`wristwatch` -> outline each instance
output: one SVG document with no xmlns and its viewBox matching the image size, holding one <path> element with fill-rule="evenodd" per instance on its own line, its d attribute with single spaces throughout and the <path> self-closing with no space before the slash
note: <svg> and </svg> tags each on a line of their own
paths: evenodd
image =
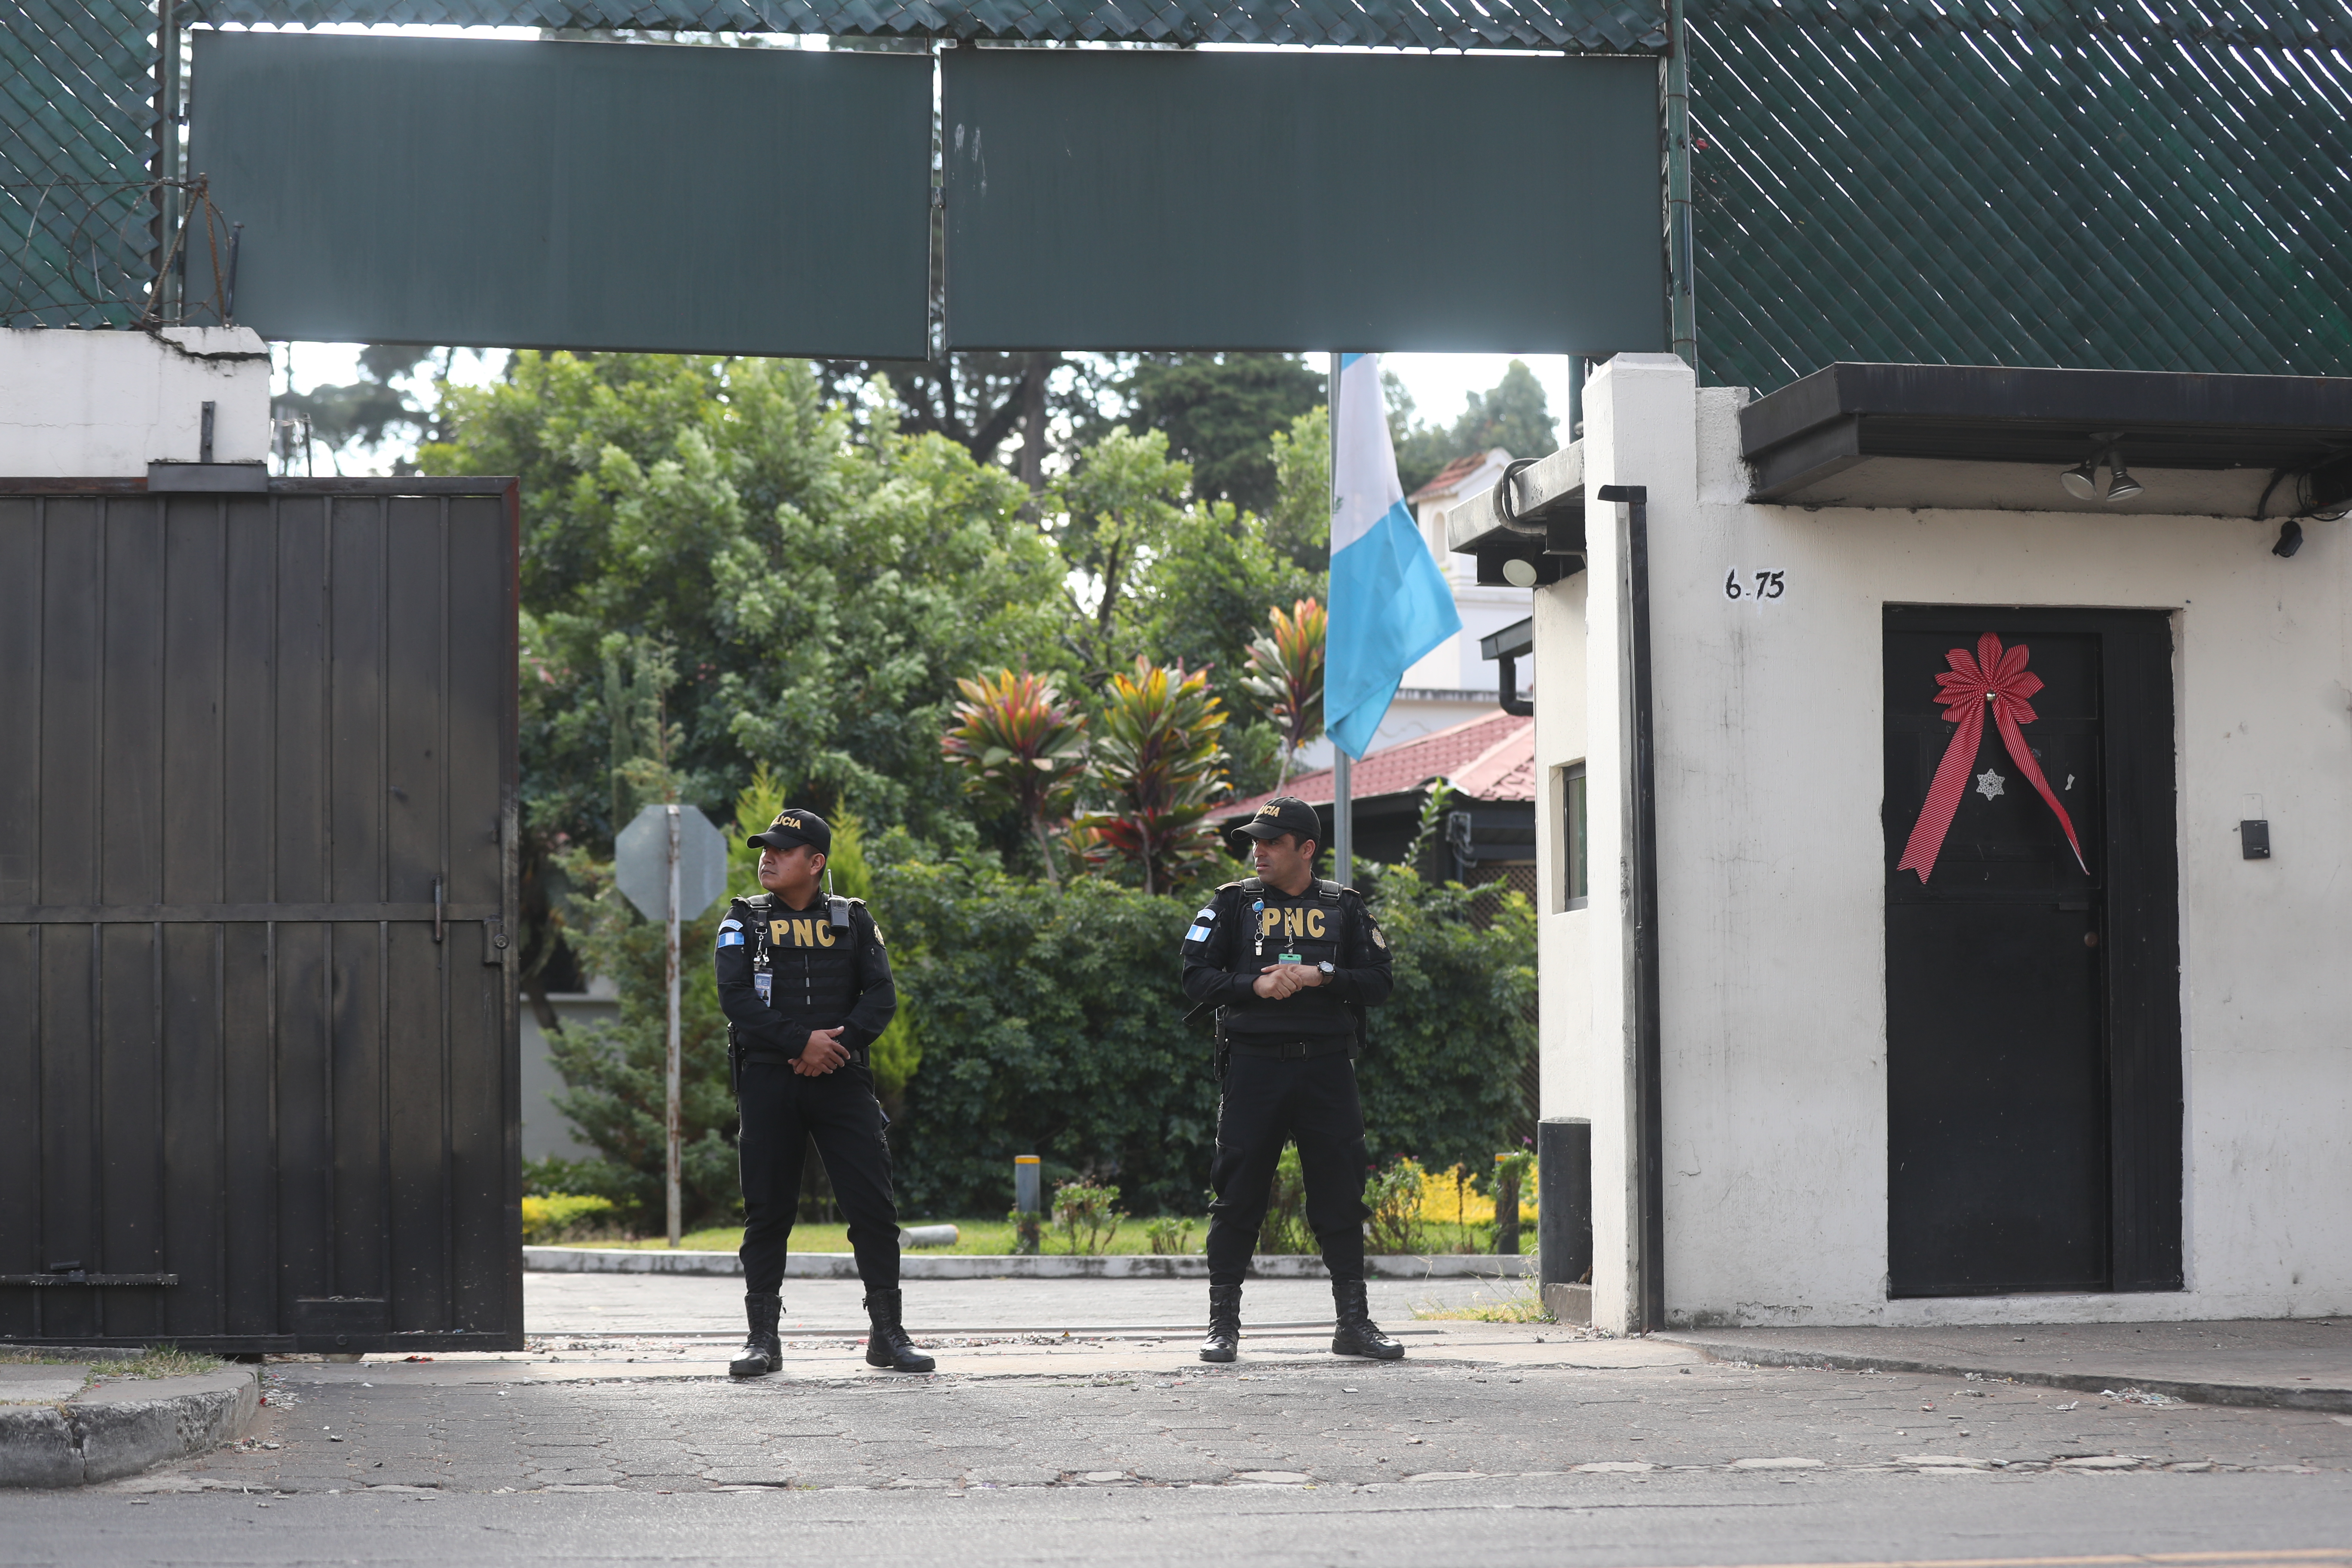
<svg viewBox="0 0 2352 1568">
<path fill-rule="evenodd" d="M 1335 977 L 1336 970 L 1334 963 L 1328 960 L 1318 963 L 1318 966 L 1324 980 L 1328 982 Z"/>
</svg>

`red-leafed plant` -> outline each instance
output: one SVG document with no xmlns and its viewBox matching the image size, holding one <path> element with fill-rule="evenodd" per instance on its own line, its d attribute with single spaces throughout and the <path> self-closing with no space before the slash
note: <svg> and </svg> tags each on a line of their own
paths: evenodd
<svg viewBox="0 0 2352 1568">
<path fill-rule="evenodd" d="M 1276 790 L 1279 793 L 1296 764 L 1299 751 L 1322 733 L 1325 655 L 1328 613 L 1315 598 L 1297 599 L 1288 616 L 1277 606 L 1269 609 L 1270 632 L 1261 632 L 1253 641 L 1247 654 L 1248 673 L 1243 675 L 1240 685 L 1256 700 L 1259 710 L 1275 724 L 1282 739 L 1282 755 Z"/>
<path fill-rule="evenodd" d="M 1038 844 L 1049 882 L 1059 888 L 1057 852 L 1050 826 L 1069 815 L 1077 781 L 1086 770 L 1083 717 L 1063 703 L 1050 680 L 1024 670 L 1003 669 L 994 678 L 957 680 L 965 700 L 955 707 L 956 725 L 942 735 L 944 755 L 963 767 L 966 791 L 1003 806 L 1012 806 Z"/>
<path fill-rule="evenodd" d="M 1088 749 L 1097 785 L 1104 794 L 1103 808 L 1079 818 L 1080 837 L 1137 866 L 1146 893 L 1169 892 L 1190 868 L 1209 860 L 1217 853 L 1210 807 L 1226 787 L 1220 732 L 1229 718 L 1209 689 L 1205 672 L 1188 674 L 1181 665 L 1158 668 L 1139 657 L 1133 676 L 1113 675 Z"/>
</svg>

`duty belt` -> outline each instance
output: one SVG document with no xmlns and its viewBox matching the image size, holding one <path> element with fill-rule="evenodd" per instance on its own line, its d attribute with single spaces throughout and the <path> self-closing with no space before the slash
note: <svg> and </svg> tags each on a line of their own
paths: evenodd
<svg viewBox="0 0 2352 1568">
<path fill-rule="evenodd" d="M 751 1049 L 742 1052 L 743 1060 L 768 1065 L 790 1065 L 798 1058 L 772 1050 Z M 870 1068 L 869 1050 L 867 1047 L 847 1048 L 847 1060 L 850 1064 Z"/>
<path fill-rule="evenodd" d="M 1286 1059 L 1304 1059 L 1350 1051 L 1353 1046 L 1352 1038 L 1336 1036 L 1286 1041 L 1258 1041 L 1246 1037 L 1228 1036 L 1228 1046 L 1234 1052 Z"/>
</svg>

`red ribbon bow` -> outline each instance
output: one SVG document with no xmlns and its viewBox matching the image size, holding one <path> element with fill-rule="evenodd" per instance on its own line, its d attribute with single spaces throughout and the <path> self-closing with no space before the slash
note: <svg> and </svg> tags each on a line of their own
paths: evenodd
<svg viewBox="0 0 2352 1568">
<path fill-rule="evenodd" d="M 2079 864 L 2087 871 L 2074 825 L 2047 783 L 2020 729 L 2038 717 L 2028 700 L 2045 682 L 2027 669 L 2029 648 L 2023 644 L 2004 650 L 1996 634 L 1982 634 L 1973 659 L 1965 648 L 1949 649 L 1946 655 L 1951 672 L 1937 676 L 1946 720 L 1958 725 L 1932 782 L 1897 869 L 1913 869 L 1926 884 L 1963 795 L 1965 783 L 1979 749 L 1988 706 L 2008 751 L 2020 772 L 2047 803 L 2063 827 Z"/>
</svg>

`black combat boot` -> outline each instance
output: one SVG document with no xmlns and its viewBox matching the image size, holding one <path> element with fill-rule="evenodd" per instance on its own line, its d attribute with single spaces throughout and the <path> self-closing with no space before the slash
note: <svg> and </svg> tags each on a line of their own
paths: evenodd
<svg viewBox="0 0 2352 1568">
<path fill-rule="evenodd" d="M 781 1369 L 781 1349 L 778 1328 L 781 1307 L 780 1296 L 746 1295 L 745 1300 L 749 1327 L 747 1341 L 729 1368 L 734 1377 L 755 1377 L 770 1374 Z"/>
<path fill-rule="evenodd" d="M 1206 1363 L 1230 1363 L 1235 1360 L 1241 1334 L 1240 1310 L 1242 1289 L 1241 1285 L 1211 1285 L 1210 1289 L 1210 1320 L 1207 1334 L 1199 1350 L 1200 1359 Z"/>
<path fill-rule="evenodd" d="M 1332 1284 L 1338 1322 L 1332 1344 L 1332 1353 L 1381 1360 L 1399 1360 L 1404 1355 L 1404 1346 L 1383 1333 L 1369 1316 L 1366 1282 L 1361 1279 L 1333 1279 Z"/>
<path fill-rule="evenodd" d="M 865 1359 L 868 1365 L 907 1373 L 929 1373 L 935 1369 L 935 1360 L 917 1351 L 901 1324 L 902 1291 L 895 1289 L 871 1291 L 864 1298 L 871 1326 Z"/>
</svg>

